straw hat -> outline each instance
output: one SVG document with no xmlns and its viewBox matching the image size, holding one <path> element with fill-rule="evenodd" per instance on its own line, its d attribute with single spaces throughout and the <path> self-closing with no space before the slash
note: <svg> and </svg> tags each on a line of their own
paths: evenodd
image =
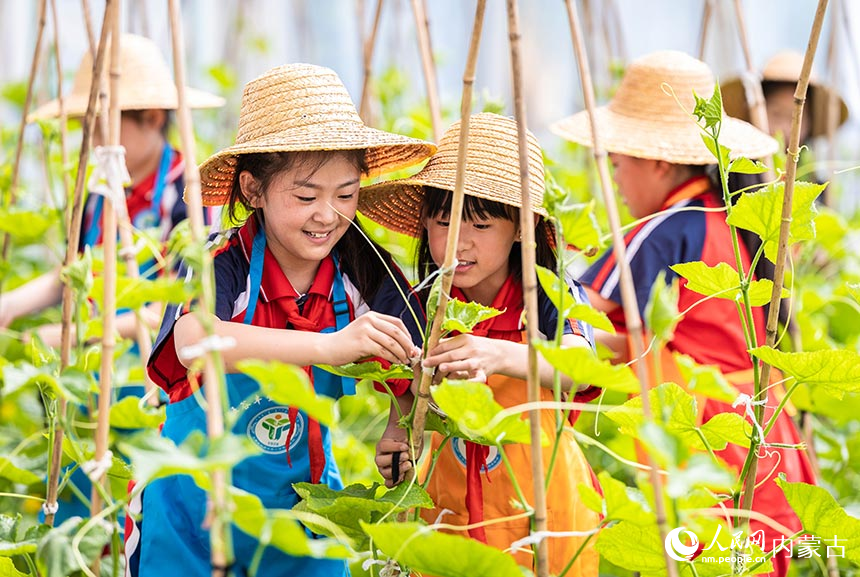
<svg viewBox="0 0 860 577">
<path fill-rule="evenodd" d="M 134 110 L 157 109 L 173 110 L 178 108 L 177 93 L 173 77 L 158 47 L 149 38 L 128 34 L 122 34 L 120 42 L 120 59 L 121 73 L 119 83 L 119 105 L 121 110 Z M 90 54 L 87 50 L 75 75 L 71 93 L 64 96 L 64 107 L 68 117 L 80 117 L 86 114 L 92 75 L 93 62 Z M 186 87 L 186 95 L 190 108 L 208 108 L 224 106 L 224 98 L 206 92 Z M 59 101 L 55 99 L 44 104 L 27 117 L 29 122 L 39 120 L 59 117 Z M 109 66 L 109 62 L 106 54 L 104 74 L 106 78 Z"/>
<path fill-rule="evenodd" d="M 826 135 L 828 130 L 828 117 L 831 95 L 835 96 L 839 109 L 837 127 L 842 125 L 848 119 L 848 109 L 844 100 L 832 89 L 824 85 L 816 77 L 811 77 L 809 87 L 810 91 L 807 106 L 811 106 L 811 118 L 810 135 L 814 137 Z M 786 83 L 795 85 L 798 81 L 802 67 L 804 56 L 800 53 L 792 51 L 783 51 L 773 56 L 767 63 L 762 71 L 762 83 Z M 750 113 L 747 95 L 744 85 L 745 77 L 737 77 L 726 81 L 721 85 L 724 107 L 729 114 L 745 120 L 749 119 Z"/>
<path fill-rule="evenodd" d="M 662 160 L 678 164 L 702 165 L 716 163 L 715 159 L 702 141 L 701 132 L 690 115 L 694 107 L 693 91 L 701 97 L 710 97 L 715 87 L 714 75 L 706 64 L 684 53 L 675 51 L 659 51 L 637 59 L 628 68 L 616 93 L 609 104 L 596 110 L 596 119 L 602 142 L 607 151 L 641 158 Z M 773 154 L 779 146 L 775 140 L 746 122 L 724 116 L 720 134 L 720 143 L 732 150 L 732 156 L 758 158 Z M 551 130 L 565 139 L 591 146 L 592 142 L 589 120 L 586 110 L 555 123 Z M 670 86 L 686 112 L 682 109 L 671 95 L 663 91 L 663 84 Z"/>
<path fill-rule="evenodd" d="M 366 159 L 370 177 L 414 164 L 432 155 L 436 148 L 432 143 L 374 129 L 365 125 L 358 114 L 348 92 L 335 72 L 327 68 L 308 64 L 292 64 L 274 68 L 246 85 L 243 94 L 236 143 L 212 156 L 200 165 L 203 205 L 220 205 L 226 203 L 232 188 L 238 156 L 242 154 L 270 152 L 330 151 L 367 149 Z"/>
<path fill-rule="evenodd" d="M 521 194 L 517 126 L 514 119 L 490 113 L 480 113 L 470 117 L 464 188 L 465 194 L 518 207 L 521 207 Z M 460 121 L 455 121 L 443 136 L 437 152 L 420 172 L 409 178 L 379 183 L 362 189 L 358 209 L 367 217 L 395 231 L 415 237 L 421 235 L 420 211 L 423 199 L 423 187 L 427 186 L 453 191 L 455 186 L 460 130 Z M 530 194 L 533 210 L 544 216 L 548 215 L 542 206 L 544 187 L 544 171 L 541 147 L 530 131 L 528 137 L 530 184 Z"/>
</svg>

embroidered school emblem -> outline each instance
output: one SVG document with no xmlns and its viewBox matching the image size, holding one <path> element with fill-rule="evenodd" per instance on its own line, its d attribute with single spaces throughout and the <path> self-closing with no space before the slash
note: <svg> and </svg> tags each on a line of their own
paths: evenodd
<svg viewBox="0 0 860 577">
<path fill-rule="evenodd" d="M 296 427 L 290 439 L 290 450 L 294 449 L 301 439 L 305 428 L 305 420 L 301 413 L 297 413 L 294 424 L 289 421 L 289 408 L 284 406 L 276 406 L 263 410 L 248 421 L 247 435 L 266 453 L 274 454 L 286 452 L 286 442 L 291 426 Z"/>
<path fill-rule="evenodd" d="M 465 441 L 458 437 L 453 437 L 450 444 L 455 456 L 462 466 L 465 467 L 467 463 Z M 497 447 L 489 447 L 489 452 L 486 461 L 486 466 L 481 468 L 481 473 L 486 473 L 492 471 L 500 465 L 502 460 Z"/>
</svg>

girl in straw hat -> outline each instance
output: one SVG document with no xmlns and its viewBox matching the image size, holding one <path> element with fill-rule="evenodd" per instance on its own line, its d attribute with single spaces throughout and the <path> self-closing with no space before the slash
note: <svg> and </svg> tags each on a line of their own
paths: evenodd
<svg viewBox="0 0 860 577">
<path fill-rule="evenodd" d="M 513 119 L 486 113 L 471 116 L 465 179 L 464 221 L 460 230 L 452 297 L 465 301 L 472 301 L 504 311 L 501 315 L 478 324 L 472 334 L 461 334 L 444 340 L 424 359 L 424 366 L 435 369 L 437 377 L 484 380 L 500 405 L 508 407 L 527 402 L 525 385 L 527 356 L 522 323 L 523 301 L 519 239 L 520 188 L 516 123 Z M 460 122 L 444 133 L 439 150 L 422 171 L 408 179 L 371 186 L 364 190 L 360 208 L 363 214 L 395 230 L 418 238 L 418 265 L 420 278 L 425 279 L 443 263 L 456 172 Z M 431 523 L 446 509 L 445 523 L 457 525 L 479 524 L 523 513 L 513 503 L 518 499 L 514 484 L 500 465 L 502 460 L 496 449 L 454 438 L 443 448 L 443 436 L 434 432 L 431 449 L 442 450 L 427 488 L 437 508 L 421 513 Z M 599 526 L 598 515 L 582 505 L 577 490 L 578 482 L 592 483 L 592 472 L 570 431 L 563 432 L 556 465 L 552 473 L 547 496 L 550 531 L 587 531 Z M 534 136 L 529 134 L 531 200 L 536 216 L 535 227 L 537 263 L 552 270 L 557 266 L 551 228 L 542 205 L 544 178 L 541 150 Z M 404 431 L 396 427 L 397 413 L 393 407 L 388 427 L 377 448 L 377 465 L 390 486 L 411 466 Z M 503 550 L 529 534 L 530 519 L 520 518 L 469 529 L 470 536 Z M 510 443 L 503 446 L 524 495 L 532 494 L 530 446 Z M 583 538 L 554 538 L 549 541 L 550 572 L 558 575 L 585 542 Z M 564 325 L 563 345 L 591 347 L 591 327 L 567 321 Z M 555 335 L 557 311 L 542 291 L 539 298 L 540 331 L 546 335 Z M 583 550 L 569 574 L 582 576 L 597 575 L 597 556 L 593 548 Z M 552 400 L 552 367 L 541 362 L 542 400 Z M 551 441 L 557 436 L 554 412 L 542 411 L 541 427 Z M 519 564 L 532 568 L 534 560 L 528 549 L 511 552 Z M 408 413 L 413 397 L 408 391 L 398 401 Z M 596 390 L 573 392 L 580 400 L 594 397 Z M 553 442 L 545 450 L 544 464 L 549 465 Z M 575 296 L 584 300 L 580 286 L 573 285 Z"/>
<path fill-rule="evenodd" d="M 722 212 L 689 209 L 720 209 L 723 199 L 705 173 L 705 166 L 715 162 L 690 117 L 660 87 L 666 82 L 688 111 L 693 109 L 693 94 L 711 94 L 715 81 L 707 65 L 685 54 L 668 50 L 647 55 L 632 63 L 611 103 L 597 110 L 598 128 L 614 168 L 614 177 L 620 194 L 635 218 L 648 218 L 624 236 L 640 309 L 643 314 L 653 282 L 662 271 L 670 281 L 676 274 L 668 268 L 673 264 L 700 260 L 711 266 L 735 262 L 730 231 Z M 734 301 L 702 298 L 688 288 L 682 279 L 677 308 L 684 312 L 662 357 L 662 380 L 684 384 L 670 352 L 687 354 L 700 364 L 716 365 L 741 392 L 752 395 L 752 366 Z M 774 480 L 781 472 L 791 481 L 815 482 L 807 456 L 798 450 L 769 448 L 758 466 L 758 486 L 752 507 L 794 530 L 801 527 Z M 625 331 L 617 264 L 610 250 L 581 277 L 593 305 L 606 312 L 620 331 Z M 724 116 L 720 134 L 721 143 L 738 155 L 756 158 L 773 153 L 777 145 L 774 140 L 743 121 Z M 564 138 L 587 145 L 592 143 L 588 119 L 584 111 L 558 123 L 552 129 Z M 766 441 L 790 446 L 801 441 L 789 414 L 781 413 Z M 708 399 L 699 399 L 703 422 L 720 413 L 734 411 L 743 414 L 744 408 Z M 741 469 L 748 450 L 730 443 L 718 456 L 733 468 Z M 618 338 L 599 335 L 625 361 L 628 357 L 626 337 L 622 332 Z M 764 530 L 763 549 L 770 550 L 780 534 L 753 520 L 751 531 Z M 759 342 L 764 342 L 764 315 L 760 306 L 752 311 Z M 784 576 L 789 559 L 781 552 L 774 557 L 775 575 Z M 750 249 L 741 242 L 740 251 L 745 271 L 750 268 Z M 775 403 L 770 403 L 764 419 L 770 419 Z"/>
<path fill-rule="evenodd" d="M 182 199 L 184 162 L 181 153 L 169 144 L 167 137 L 171 110 L 177 108 L 176 90 L 172 76 L 157 46 L 147 38 L 127 34 L 122 36 L 120 54 L 122 71 L 119 92 L 119 106 L 122 112 L 120 135 L 130 179 L 126 194 L 127 211 L 133 226 L 139 230 L 158 231 L 157 236 L 164 242 L 175 225 L 186 218 L 186 206 Z M 0 328 L 5 328 L 15 320 L 59 303 L 63 291 L 58 267 L 0 297 Z M 89 504 L 75 495 L 91 495 L 91 483 L 82 470 L 76 467 L 67 483 L 69 489 L 60 496 L 60 506 L 54 520 L 58 524 L 73 516 L 89 516 Z M 77 118 L 85 116 L 93 68 L 90 54 L 86 53 L 76 73 L 72 91 L 63 101 L 68 117 Z M 91 193 L 86 200 L 82 224 L 80 248 L 99 246 L 102 242 L 101 225 L 103 196 Z M 195 108 L 217 107 L 224 103 L 222 98 L 189 88 L 189 104 Z M 116 327 L 122 338 L 134 338 L 136 318 L 130 310 L 118 311 Z M 61 326 L 57 323 L 37 327 L 36 332 L 45 343 L 55 347 L 60 345 Z M 27 120 L 33 121 L 59 118 L 59 101 L 53 100 L 39 107 Z M 154 303 L 142 309 L 143 317 L 153 329 L 157 328 L 161 312 L 160 304 Z M 141 383 L 124 383 L 118 388 L 117 397 L 144 394 Z M 153 279 L 158 269 L 154 257 L 140 264 L 141 273 Z M 100 146 L 100 133 L 96 131 L 95 143 Z"/>
<path fill-rule="evenodd" d="M 335 398 L 355 392 L 355 382 L 310 367 L 315 364 L 341 365 L 369 357 L 408 364 L 422 336 L 418 321 L 400 294 L 410 290 L 402 276 L 388 277 L 385 267 L 396 269 L 388 255 L 364 239 L 353 220 L 359 200 L 360 178 L 404 167 L 424 159 L 436 149 L 432 144 L 368 128 L 362 123 L 343 84 L 333 70 L 299 63 L 275 68 L 245 85 L 236 142 L 200 165 L 203 201 L 207 205 L 227 205 L 231 215 L 241 206 L 252 214 L 243 225 L 211 238 L 216 284 L 215 316 L 211 319 L 216 336 L 235 338 L 235 345 L 222 352 L 227 368 L 228 401 L 235 414 L 234 433 L 246 437 L 260 449 L 260 454 L 244 460 L 231 471 L 234 485 L 259 497 L 265 507 L 289 509 L 299 500 L 291 484 L 299 482 L 323 483 L 338 490 L 343 486 L 331 452 L 330 431 L 300 410 L 261 397 L 259 383 L 235 371 L 236 362 L 251 358 L 302 365 L 316 393 Z M 130 535 L 129 561 L 133 574 L 162 577 L 210 576 L 209 534 L 204 527 L 206 495 L 189 476 L 176 475 L 148 484 L 142 496 L 142 527 Z M 193 361 L 185 352 L 205 336 L 198 314 L 187 314 L 187 307 L 168 308 L 148 366 L 150 376 L 171 397 L 162 434 L 179 444 L 191 433 L 206 431 L 206 415 L 194 394 L 198 385 L 186 374 Z M 263 551 L 256 575 L 347 575 L 344 561 L 293 557 L 268 546 Z M 232 575 L 247 575 L 262 544 L 234 527 Z"/>
</svg>

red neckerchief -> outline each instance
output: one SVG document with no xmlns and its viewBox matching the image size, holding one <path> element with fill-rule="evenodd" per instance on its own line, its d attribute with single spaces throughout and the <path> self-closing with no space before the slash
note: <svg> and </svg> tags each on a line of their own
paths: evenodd
<svg viewBox="0 0 860 577">
<path fill-rule="evenodd" d="M 319 332 L 325 327 L 325 320 L 332 306 L 329 301 L 336 272 L 334 262 L 331 256 L 326 257 L 320 264 L 301 311 L 296 301 L 301 296 L 294 289 L 282 271 L 275 257 L 267 246 L 264 258 L 263 273 L 261 281 L 261 297 L 281 308 L 287 319 L 286 328 L 300 331 Z M 314 419 L 308 417 L 308 437 L 311 483 L 319 483 L 326 464 L 320 424 Z M 291 426 L 285 443 L 287 460 L 291 467 L 290 442 L 295 429 Z M 257 228 L 256 219 L 251 218 L 248 226 L 242 228 L 253 239 Z M 290 406 L 288 413 L 290 422 L 295 424 L 298 413 L 298 407 Z M 311 387 L 315 387 L 312 366 L 306 366 L 302 368 L 308 376 Z M 250 247 L 250 243 L 245 243 L 244 247 Z"/>
<path fill-rule="evenodd" d="M 523 309 L 523 297 L 521 284 L 510 274 L 503 284 L 490 306 L 504 312 L 497 316 L 482 322 L 474 327 L 472 335 L 516 342 L 522 342 L 522 329 L 520 321 Z M 466 490 L 465 503 L 469 515 L 468 525 L 480 524 L 484 519 L 483 485 L 480 471 L 484 470 L 488 482 L 490 482 L 486 461 L 489 454 L 489 447 L 468 441 L 464 441 L 466 450 Z M 484 526 L 469 529 L 469 535 L 474 539 L 487 543 Z M 451 297 L 466 302 L 470 301 L 458 287 L 452 287 Z"/>
</svg>

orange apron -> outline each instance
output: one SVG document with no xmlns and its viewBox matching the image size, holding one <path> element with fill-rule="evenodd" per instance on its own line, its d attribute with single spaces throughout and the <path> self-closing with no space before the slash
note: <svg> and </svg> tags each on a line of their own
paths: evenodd
<svg viewBox="0 0 860 577">
<path fill-rule="evenodd" d="M 581 502 L 577 486 L 580 482 L 595 486 L 596 479 L 571 431 L 564 430 L 562 436 L 547 495 L 547 525 L 549 531 L 588 531 L 598 527 L 601 518 Z M 440 522 L 455 525 L 468 525 L 470 516 L 467 504 L 467 455 L 470 451 L 462 439 L 452 438 L 442 450 L 427 489 L 437 507 L 432 510 L 422 510 L 422 518 L 433 524 L 444 508 L 453 512 L 443 516 Z M 479 476 L 482 493 L 483 517 L 485 521 L 522 514 L 516 491 L 496 448 L 492 446 L 486 456 Z M 508 550 L 513 542 L 530 534 L 530 519 L 522 518 L 484 526 L 484 534 L 487 544 L 502 550 Z M 503 448 L 526 500 L 533 503 L 533 481 L 531 473 L 531 446 L 522 444 L 505 444 Z M 488 381 L 496 401 L 505 408 L 527 402 L 527 384 L 523 380 L 494 375 Z M 585 540 L 581 537 L 548 538 L 549 572 L 558 576 Z M 593 546 L 597 539 L 594 534 L 566 575 L 570 577 L 597 577 L 599 560 Z M 555 410 L 542 410 L 541 427 L 551 444 L 543 447 L 543 461 L 546 472 L 549 465 L 556 428 Z M 511 553 L 518 564 L 530 569 L 534 569 L 534 558 L 530 546 Z M 436 451 L 445 437 L 433 432 L 431 450 Z M 553 391 L 541 388 L 541 401 L 553 401 Z M 429 462 L 427 458 L 419 479 L 426 479 Z"/>
<path fill-rule="evenodd" d="M 758 461 L 755 490 L 752 509 L 770 517 L 795 532 L 801 529 L 800 521 L 788 504 L 782 491 L 774 481 L 780 474 L 784 474 L 787 481 L 815 484 L 815 476 L 807 454 L 802 450 L 769 447 L 760 451 L 761 456 Z M 792 445 L 801 443 L 800 435 L 791 417 L 796 411 L 789 402 L 766 438 L 766 442 Z M 699 424 L 706 422 L 720 413 L 731 412 L 744 415 L 745 406 L 733 407 L 729 404 L 696 395 L 699 414 Z M 729 443 L 724 450 L 715 452 L 737 475 L 742 468 L 748 452 L 746 448 Z M 662 382 L 671 381 L 686 387 L 671 351 L 665 348 L 661 352 Z M 739 392 L 752 396 L 754 392 L 753 371 L 749 369 L 726 374 L 726 378 Z M 775 541 L 783 537 L 781 533 L 753 519 L 750 524 L 750 535 L 762 530 L 765 539 L 763 549 L 770 552 Z M 763 423 L 767 423 L 785 392 L 781 384 L 770 389 L 770 398 L 765 408 Z M 773 577 L 785 577 L 788 569 L 788 559 L 783 555 L 774 555 L 773 562 L 775 571 L 769 575 Z M 779 371 L 772 369 L 770 375 L 771 384 L 778 382 L 783 378 Z M 726 501 L 726 506 L 733 506 L 732 501 Z"/>
</svg>

